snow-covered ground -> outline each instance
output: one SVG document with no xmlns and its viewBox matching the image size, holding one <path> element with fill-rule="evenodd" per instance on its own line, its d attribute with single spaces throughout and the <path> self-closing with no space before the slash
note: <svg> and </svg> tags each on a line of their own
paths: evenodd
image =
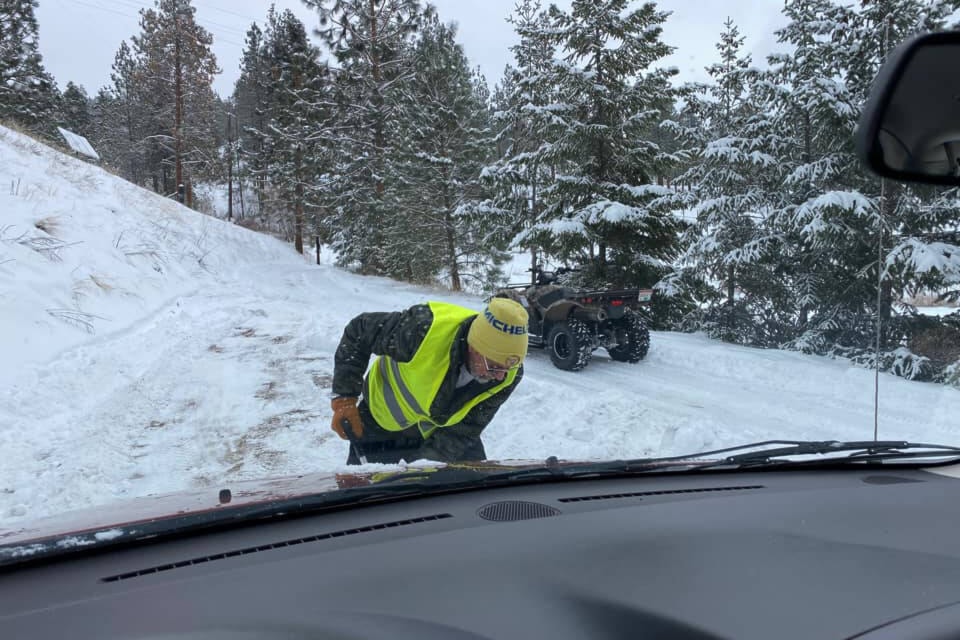
<svg viewBox="0 0 960 640">
<path fill-rule="evenodd" d="M 265 476 L 343 469 L 348 446 L 329 430 L 329 396 L 334 352 L 344 325 L 362 310 L 395 310 L 433 298 L 481 309 L 481 298 L 354 275 L 327 264 L 318 266 L 278 241 L 192 211 L 0 127 L 0 452 L 0 526 L 114 500 Z M 688 453 L 764 439 L 865 439 L 873 437 L 873 373 L 841 362 L 795 353 L 732 347 L 696 335 L 654 333 L 649 358 L 635 366 L 613 362 L 600 351 L 586 369 L 576 374 L 557 370 L 541 350 L 530 353 L 523 383 L 484 434 L 488 455 L 500 459 L 600 459 Z M 882 375 L 880 437 L 956 444 L 960 393 L 955 389 Z"/>
<path fill-rule="evenodd" d="M 943 316 L 955 313 L 958 311 L 958 307 L 930 306 L 925 307 L 918 307 L 917 311 L 922 314 L 936 316 Z"/>
</svg>

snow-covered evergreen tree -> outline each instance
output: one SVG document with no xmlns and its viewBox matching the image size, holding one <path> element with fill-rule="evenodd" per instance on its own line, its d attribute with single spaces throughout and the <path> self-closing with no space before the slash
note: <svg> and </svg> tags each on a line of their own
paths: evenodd
<svg viewBox="0 0 960 640">
<path fill-rule="evenodd" d="M 394 159 L 400 157 L 399 140 L 405 104 L 403 92 L 414 71 L 410 63 L 413 40 L 424 19 L 433 10 L 416 0 L 303 0 L 307 6 L 318 9 L 320 24 L 318 32 L 334 59 L 334 98 L 337 104 L 337 156 L 330 186 L 331 198 L 328 205 L 337 223 L 332 242 L 343 263 L 358 264 L 363 273 L 388 273 L 388 237 L 397 217 L 401 184 Z"/>
<path fill-rule="evenodd" d="M 883 334 L 891 323 L 893 302 L 902 295 L 908 279 L 880 278 L 880 309 L 877 305 L 878 269 L 914 253 L 897 249 L 898 237 L 907 243 L 904 247 L 916 247 L 917 216 L 921 202 L 911 186 L 880 181 L 865 173 L 853 149 L 854 133 L 872 78 L 890 50 L 906 37 L 941 25 L 955 2 L 922 2 L 918 0 L 882 0 L 851 8 L 825 0 L 793 0 L 783 9 L 792 21 L 779 33 L 780 40 L 795 47 L 792 53 L 771 59 L 777 84 L 770 100 L 781 105 L 778 127 L 795 138 L 792 152 L 779 155 L 780 164 L 788 170 L 782 189 L 788 200 L 776 214 L 777 226 L 787 240 L 782 271 L 797 292 L 796 326 L 801 335 L 793 345 L 823 351 L 833 345 L 863 347 L 873 344 L 878 315 Z M 898 338 L 891 334 L 882 341 L 892 345 Z"/>
<path fill-rule="evenodd" d="M 547 250 L 561 258 L 590 262 L 593 271 L 587 276 L 597 283 L 614 283 L 619 285 L 654 284 L 666 272 L 677 252 L 678 220 L 657 202 L 671 191 L 661 184 L 670 170 L 670 159 L 651 138 L 656 127 L 673 109 L 673 91 L 669 78 L 676 72 L 653 66 L 673 49 L 661 41 L 662 25 L 669 16 L 650 2 L 630 10 L 627 0 L 574 0 L 568 13 L 552 5 L 549 12 L 553 44 L 564 57 L 553 65 L 551 72 L 563 110 L 563 128 L 553 145 L 551 156 L 557 158 L 555 182 L 545 195 L 549 204 L 535 230 L 547 230 L 555 241 Z"/>
<path fill-rule="evenodd" d="M 552 71 L 555 51 L 549 19 L 538 0 L 520 0 L 509 18 L 519 38 L 519 43 L 511 47 L 515 64 L 508 67 L 499 87 L 493 121 L 497 128 L 498 160 L 485 169 L 484 176 L 493 187 L 495 195 L 487 205 L 490 212 L 498 217 L 509 231 L 512 240 L 522 234 L 517 243 L 518 248 L 528 248 L 531 253 L 531 269 L 537 265 L 539 248 L 536 235 L 529 233 L 539 221 L 545 208 L 544 192 L 553 182 L 555 157 L 553 144 L 566 122 L 559 116 L 568 110 L 556 101 L 557 87 Z"/>
<path fill-rule="evenodd" d="M 328 132 L 327 72 L 319 63 L 319 50 L 309 42 L 304 24 L 288 9 L 279 14 L 271 10 L 264 40 L 265 58 L 270 61 L 274 89 L 271 93 L 271 101 L 265 107 L 265 128 L 260 133 L 264 148 L 270 149 L 270 155 L 262 169 L 272 198 L 270 209 L 277 211 L 293 239 L 296 250 L 303 253 L 307 214 L 315 213 L 309 203 L 318 200 L 314 193 L 319 187 L 320 178 L 329 161 L 331 139 Z"/>
<path fill-rule="evenodd" d="M 141 108 L 133 82 L 137 63 L 131 48 L 125 41 L 120 44 L 112 66 L 111 85 L 100 90 L 94 100 L 92 111 L 92 141 L 104 163 L 115 168 L 122 176 L 138 185 L 145 186 L 151 171 L 148 165 L 149 141 L 147 132 L 149 125 L 148 114 Z M 154 184 L 156 190 L 160 185 Z"/>
<path fill-rule="evenodd" d="M 4 0 L 0 5 L 0 120 L 10 120 L 30 130 L 51 135 L 55 134 L 56 117 L 59 95 L 53 78 L 45 71 L 39 49 L 38 26 L 34 11 L 38 0 Z"/>
<path fill-rule="evenodd" d="M 132 65 L 123 67 L 121 72 L 130 74 L 122 78 L 127 98 L 136 113 L 138 144 L 148 147 L 147 160 L 155 191 L 174 194 L 178 184 L 185 184 L 194 174 L 198 177 L 219 169 L 217 147 L 221 134 L 217 125 L 216 100 L 212 88 L 213 77 L 219 70 L 211 48 L 213 36 L 195 21 L 196 9 L 190 0 L 157 0 L 155 8 L 140 10 L 141 33 L 132 38 Z"/>
<path fill-rule="evenodd" d="M 676 276 L 697 275 L 692 280 L 710 283 L 699 307 L 702 314 L 698 326 L 712 335 L 731 341 L 765 345 L 771 337 L 763 335 L 765 319 L 772 307 L 771 289 L 779 286 L 770 267 L 772 254 L 778 251 L 778 234 L 769 224 L 770 195 L 778 190 L 779 170 L 775 157 L 764 149 L 771 147 L 773 129 L 765 111 L 756 102 L 756 87 L 762 76 L 751 65 L 751 58 L 740 53 L 744 38 L 729 18 L 717 44 L 719 61 L 706 69 L 714 83 L 700 87 L 691 87 L 686 98 L 685 114 L 695 119 L 684 131 L 693 143 L 691 165 L 676 181 L 684 187 L 676 201 L 695 215 L 697 221 L 684 235 L 685 252 L 678 262 L 680 269 Z"/>
<path fill-rule="evenodd" d="M 721 39 L 721 63 L 710 71 L 715 81 L 698 95 L 687 94 L 685 125 L 675 124 L 678 134 L 695 140 L 701 151 L 678 181 L 680 188 L 674 199 L 697 214 L 697 222 L 685 239 L 686 249 L 675 277 L 693 272 L 714 286 L 714 314 L 707 307 L 706 322 L 697 325 L 730 339 L 767 346 L 783 345 L 820 352 L 855 355 L 870 363 L 879 320 L 884 364 L 907 375 L 924 375 L 920 357 L 903 364 L 921 323 L 894 314 L 895 302 L 916 290 L 948 291 L 959 281 L 957 239 L 956 191 L 885 182 L 865 172 L 853 150 L 854 133 L 873 78 L 890 50 L 915 33 L 944 27 L 946 17 L 957 9 L 957 1 L 883 0 L 851 6 L 831 0 L 788 0 L 783 8 L 790 22 L 776 34 L 789 52 L 769 57 L 769 71 L 752 70 L 745 59 L 733 55 L 737 38 L 730 25 Z"/>
<path fill-rule="evenodd" d="M 77 85 L 70 81 L 62 94 L 60 126 L 80 135 L 87 136 L 91 133 L 92 118 L 90 111 L 91 101 L 83 87 Z"/>
<path fill-rule="evenodd" d="M 264 209 L 265 179 L 270 150 L 262 133 L 267 130 L 268 113 L 275 86 L 271 80 L 271 65 L 264 44 L 264 35 L 262 29 L 254 22 L 248 30 L 245 39 L 245 45 L 240 64 L 240 75 L 234 89 L 234 99 L 240 137 L 238 144 L 243 174 L 251 176 L 258 213 Z"/>
<path fill-rule="evenodd" d="M 472 74 L 461 45 L 456 42 L 456 29 L 431 16 L 426 19 L 412 54 L 416 73 L 408 84 L 408 100 L 402 126 L 403 149 L 403 205 L 396 215 L 401 224 L 390 226 L 388 239 L 388 272 L 405 274 L 414 281 L 432 281 L 438 272 L 443 272 L 454 290 L 462 290 L 465 277 L 474 280 L 485 277 L 484 265 L 495 258 L 496 249 L 484 240 L 485 213 L 480 205 L 483 193 L 480 177 L 481 169 L 491 156 L 493 140 L 490 129 L 485 80 Z"/>
<path fill-rule="evenodd" d="M 921 187 L 873 179 L 861 191 L 871 196 L 880 215 L 880 223 L 874 234 L 875 244 L 880 243 L 881 256 L 874 251 L 866 277 L 877 280 L 876 263 L 880 263 L 880 329 L 888 363 L 894 363 L 907 352 L 910 359 L 920 360 L 916 355 L 938 359 L 936 354 L 925 351 L 932 341 L 924 339 L 926 323 L 896 310 L 896 302 L 920 290 L 930 290 L 948 293 L 960 283 L 960 219 L 957 190 Z M 906 38 L 919 33 L 956 26 L 956 14 L 960 4 L 957 0 L 922 1 L 918 0 L 876 0 L 860 8 L 853 17 L 848 47 L 848 84 L 861 95 L 866 95 L 873 77 L 889 51 Z M 929 374 L 923 367 L 904 367 L 900 372 L 905 375 L 922 377 Z M 919 354 L 908 353 L 913 348 L 920 350 Z"/>
</svg>

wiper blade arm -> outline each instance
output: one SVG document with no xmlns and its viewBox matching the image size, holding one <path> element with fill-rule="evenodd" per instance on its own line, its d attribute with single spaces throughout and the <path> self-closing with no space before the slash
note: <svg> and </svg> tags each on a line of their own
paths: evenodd
<svg viewBox="0 0 960 640">
<path fill-rule="evenodd" d="M 612 460 L 597 462 L 560 462 L 553 455 L 539 466 L 526 466 L 489 472 L 467 469 L 444 468 L 444 473 L 405 473 L 375 482 L 372 486 L 353 496 L 351 502 L 375 501 L 407 495 L 420 495 L 455 490 L 497 487 L 517 482 L 545 482 L 651 473 L 685 472 L 722 467 L 733 468 L 834 463 L 859 463 L 898 459 L 960 458 L 960 447 L 899 441 L 825 441 L 769 440 L 744 445 L 678 456 Z M 813 455 L 825 456 L 799 461 L 792 458 Z"/>
<path fill-rule="evenodd" d="M 793 445 L 738 454 L 726 457 L 728 462 L 746 462 L 768 460 L 784 456 L 801 455 L 821 455 L 844 452 L 868 453 L 886 452 L 905 449 L 911 447 L 910 443 L 903 441 L 806 441 L 794 443 Z"/>
<path fill-rule="evenodd" d="M 755 450 L 729 456 L 706 466 L 759 466 L 779 464 L 795 464 L 828 462 L 855 462 L 918 458 L 947 457 L 960 457 L 960 447 L 953 446 L 902 441 L 796 441 L 785 446 Z M 788 458 L 807 455 L 820 455 L 829 457 L 797 461 Z M 772 441 L 747 446 L 753 448 L 773 443 L 785 444 L 781 442 Z M 832 457 L 832 454 L 844 454 L 848 455 Z"/>
</svg>

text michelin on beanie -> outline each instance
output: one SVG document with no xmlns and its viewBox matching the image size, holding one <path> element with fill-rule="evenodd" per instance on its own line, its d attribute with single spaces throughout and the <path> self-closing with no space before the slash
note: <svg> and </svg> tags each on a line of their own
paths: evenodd
<svg viewBox="0 0 960 640">
<path fill-rule="evenodd" d="M 523 360 L 526 356 L 528 341 L 527 332 L 528 314 L 520 303 L 506 298 L 494 298 L 472 323 L 468 335 L 468 343 L 483 356 L 496 363 L 512 366 Z"/>
</svg>

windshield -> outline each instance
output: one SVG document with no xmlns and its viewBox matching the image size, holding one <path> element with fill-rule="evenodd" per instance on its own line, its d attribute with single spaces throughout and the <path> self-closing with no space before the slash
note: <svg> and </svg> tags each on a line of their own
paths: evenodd
<svg viewBox="0 0 960 640">
<path fill-rule="evenodd" d="M 875 74 L 888 53 L 909 36 L 959 24 L 950 1 L 731 0 L 726 3 L 502 0 L 286 0 L 273 3 L 233 0 L 20 0 L 0 5 L 0 531 L 46 517 L 179 491 L 212 496 L 259 479 L 337 473 L 342 481 L 312 489 L 342 491 L 348 475 L 446 464 L 576 462 L 681 456 L 768 440 L 905 441 L 957 446 L 960 405 L 960 201 L 956 190 L 883 180 L 869 173 L 854 154 L 854 133 Z"/>
</svg>

